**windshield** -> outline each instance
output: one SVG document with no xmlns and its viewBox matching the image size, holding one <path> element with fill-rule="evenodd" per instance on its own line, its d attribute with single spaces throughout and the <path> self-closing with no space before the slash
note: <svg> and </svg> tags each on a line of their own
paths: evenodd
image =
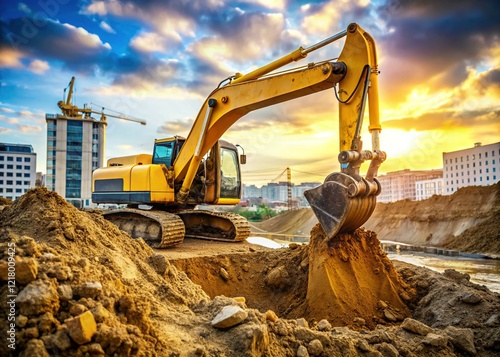
<svg viewBox="0 0 500 357">
<path fill-rule="evenodd" d="M 238 157 L 236 152 L 232 150 L 224 148 L 221 148 L 221 181 L 220 198 L 240 198 L 240 176 L 238 162 Z"/>
</svg>

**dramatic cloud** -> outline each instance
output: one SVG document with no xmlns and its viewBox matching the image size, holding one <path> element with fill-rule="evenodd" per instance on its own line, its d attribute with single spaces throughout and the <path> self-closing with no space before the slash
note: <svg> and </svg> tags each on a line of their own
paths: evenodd
<svg viewBox="0 0 500 357">
<path fill-rule="evenodd" d="M 48 62 L 36 59 L 29 64 L 28 69 L 33 72 L 37 74 L 42 74 L 46 72 L 50 67 L 48 63 Z"/>
<path fill-rule="evenodd" d="M 104 21 L 101 21 L 99 26 L 104 30 L 109 33 L 111 33 L 115 34 L 116 32 L 109 24 Z"/>
<path fill-rule="evenodd" d="M 171 32 L 168 36 L 161 35 L 151 32 L 143 33 L 136 36 L 131 40 L 130 44 L 131 48 L 141 52 L 166 52 L 170 49 L 174 48 L 178 48 L 181 44 L 182 40 L 180 36 L 175 32 Z"/>
</svg>

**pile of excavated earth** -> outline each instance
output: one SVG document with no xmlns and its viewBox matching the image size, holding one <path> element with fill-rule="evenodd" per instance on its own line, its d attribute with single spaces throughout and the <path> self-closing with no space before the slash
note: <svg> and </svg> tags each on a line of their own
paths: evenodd
<svg viewBox="0 0 500 357">
<path fill-rule="evenodd" d="M 0 355 L 39 356 L 478 356 L 497 356 L 500 352 L 500 295 L 469 281 L 468 275 L 450 269 L 442 274 L 403 263 L 391 262 L 384 253 L 374 232 L 358 229 L 353 235 L 341 234 L 328 241 L 319 226 L 312 228 L 310 244 L 272 250 L 258 248 L 247 242 L 235 244 L 238 248 L 223 251 L 218 254 L 170 258 L 175 250 L 153 250 L 141 239 L 133 239 L 102 218 L 99 212 L 84 212 L 76 209 L 55 193 L 37 187 L 0 211 L 0 291 L 1 331 L 7 331 L 0 345 Z M 15 261 L 15 287 L 4 282 L 12 280 L 11 268 Z"/>
</svg>

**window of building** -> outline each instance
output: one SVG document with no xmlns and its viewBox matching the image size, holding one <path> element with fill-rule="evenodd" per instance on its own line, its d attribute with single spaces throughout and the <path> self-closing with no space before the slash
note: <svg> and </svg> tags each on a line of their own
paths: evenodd
<svg viewBox="0 0 500 357">
<path fill-rule="evenodd" d="M 16 170 L 21 170 L 22 169 L 22 165 L 16 165 Z"/>
<path fill-rule="evenodd" d="M 495 160 L 493 158 L 492 163 L 492 165 L 495 165 Z"/>
<path fill-rule="evenodd" d="M 494 172 L 496 172 L 496 168 L 494 166 L 493 171 Z"/>
<path fill-rule="evenodd" d="M 485 156 L 487 159 L 488 155 L 488 152 L 485 152 Z"/>
<path fill-rule="evenodd" d="M 6 188 L 6 193 L 12 193 L 13 191 L 13 189 L 11 188 Z"/>
<path fill-rule="evenodd" d="M 6 183 L 8 185 L 13 185 L 13 181 L 11 180 L 7 180 Z"/>
<path fill-rule="evenodd" d="M 467 179 L 468 183 L 470 183 L 470 178 Z"/>
<path fill-rule="evenodd" d="M 3 191 L 3 188 L 0 188 L 0 193 L 3 193 L 4 189 Z"/>
<path fill-rule="evenodd" d="M 461 157 L 460 160 L 460 162 L 463 162 L 463 157 Z"/>
<path fill-rule="evenodd" d="M 7 172 L 7 177 L 13 177 L 13 173 L 11 172 Z"/>
<path fill-rule="evenodd" d="M 476 178 L 474 178 L 474 182 L 476 182 Z"/>
<path fill-rule="evenodd" d="M 4 156 L 0 156 L 0 161 L 4 161 Z"/>
<path fill-rule="evenodd" d="M 22 181 L 16 181 L 16 185 L 22 185 Z"/>
<path fill-rule="evenodd" d="M 455 163 L 457 163 L 457 158 L 455 158 Z"/>
<path fill-rule="evenodd" d="M 13 165 L 7 165 L 7 169 L 13 169 Z"/>
<path fill-rule="evenodd" d="M 30 170 L 30 166 L 29 165 L 25 165 L 24 168 L 26 170 Z"/>
<path fill-rule="evenodd" d="M 489 176 L 488 177 L 487 175 L 486 180 L 489 181 Z"/>
<path fill-rule="evenodd" d="M 480 181 L 482 182 L 482 177 L 480 177 Z"/>
<path fill-rule="evenodd" d="M 480 169 L 479 172 L 479 174 L 482 174 L 482 169 Z"/>
<path fill-rule="evenodd" d="M 24 162 L 31 162 L 31 158 L 29 157 L 25 157 L 24 160 Z"/>
<path fill-rule="evenodd" d="M 0 180 L 0 185 L 3 185 L 4 183 L 4 181 L 2 180 Z"/>
<path fill-rule="evenodd" d="M 24 181 L 24 185 L 30 185 L 30 181 Z"/>
<path fill-rule="evenodd" d="M 4 173 L 2 172 L 0 172 L 0 177 L 3 177 L 4 175 Z"/>
<path fill-rule="evenodd" d="M 475 162 L 473 163 L 473 167 L 476 167 Z"/>
<path fill-rule="evenodd" d="M 494 175 L 493 178 L 493 180 L 496 180 L 496 175 Z"/>
<path fill-rule="evenodd" d="M 14 157 L 8 156 L 7 157 L 7 161 L 14 161 L 13 158 Z"/>
<path fill-rule="evenodd" d="M 479 165 L 480 166 L 482 166 L 482 162 L 480 160 Z"/>
<path fill-rule="evenodd" d="M 25 178 L 29 178 L 30 176 L 30 174 L 29 173 L 25 173 L 24 176 Z"/>
<path fill-rule="evenodd" d="M 3 169 L 4 168 L 4 164 L 0 164 L 0 169 Z"/>
<path fill-rule="evenodd" d="M 22 157 L 17 157 L 16 160 L 16 162 L 22 162 Z"/>
<path fill-rule="evenodd" d="M 486 173 L 489 173 L 489 169 L 487 167 L 486 169 Z"/>
<path fill-rule="evenodd" d="M 22 173 L 16 173 L 16 177 L 22 177 Z"/>
<path fill-rule="evenodd" d="M 482 155 L 483 154 L 479 153 L 479 159 L 481 159 Z"/>
<path fill-rule="evenodd" d="M 16 189 L 16 193 L 22 193 L 22 189 Z"/>
</svg>

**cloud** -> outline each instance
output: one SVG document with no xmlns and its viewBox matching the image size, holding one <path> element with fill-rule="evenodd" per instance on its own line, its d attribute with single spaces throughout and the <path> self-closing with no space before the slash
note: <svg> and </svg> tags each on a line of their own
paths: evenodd
<svg viewBox="0 0 500 357">
<path fill-rule="evenodd" d="M 15 110 L 9 108 L 1 107 L 0 106 L 0 111 L 7 113 L 15 113 Z"/>
<path fill-rule="evenodd" d="M 37 74 L 42 74 L 46 72 L 50 67 L 48 63 L 48 62 L 36 59 L 32 61 L 28 67 L 29 70 Z"/>
<path fill-rule="evenodd" d="M 136 36 L 132 39 L 130 43 L 130 47 L 137 51 L 144 52 L 165 52 L 170 49 L 180 47 L 182 40 L 180 36 L 175 32 L 171 32 L 168 36 L 160 35 L 156 33 L 152 32 L 142 33 Z"/>
<path fill-rule="evenodd" d="M 8 48 L 4 48 L 0 47 L 0 51 L 2 54 L 0 57 L 0 68 L 23 68 L 23 65 L 21 61 L 23 57 L 23 56 L 22 52 L 14 49 Z"/>
<path fill-rule="evenodd" d="M 27 134 L 30 133 L 37 133 L 42 131 L 42 129 L 40 126 L 30 125 L 18 125 L 17 127 L 19 131 L 19 132 Z"/>
<path fill-rule="evenodd" d="M 101 21 L 99 27 L 105 31 L 109 33 L 115 34 L 116 32 L 109 24 L 104 21 Z"/>
<path fill-rule="evenodd" d="M 0 127 L 0 134 L 7 134 L 12 132 L 12 130 L 8 128 Z"/>
<path fill-rule="evenodd" d="M 0 49 L 2 52 L 7 51 L 17 51 L 21 53 L 23 58 L 27 58 L 34 57 L 46 59 L 55 59 L 63 62 L 65 67 L 69 69 L 85 72 L 92 72 L 110 54 L 111 46 L 107 43 L 103 43 L 97 35 L 90 33 L 82 27 L 76 27 L 70 24 L 62 24 L 56 21 L 49 19 L 41 26 L 37 26 L 35 21 L 28 17 L 11 19 L 9 22 L 2 22 L 3 31 L 0 40 Z"/>
</svg>

